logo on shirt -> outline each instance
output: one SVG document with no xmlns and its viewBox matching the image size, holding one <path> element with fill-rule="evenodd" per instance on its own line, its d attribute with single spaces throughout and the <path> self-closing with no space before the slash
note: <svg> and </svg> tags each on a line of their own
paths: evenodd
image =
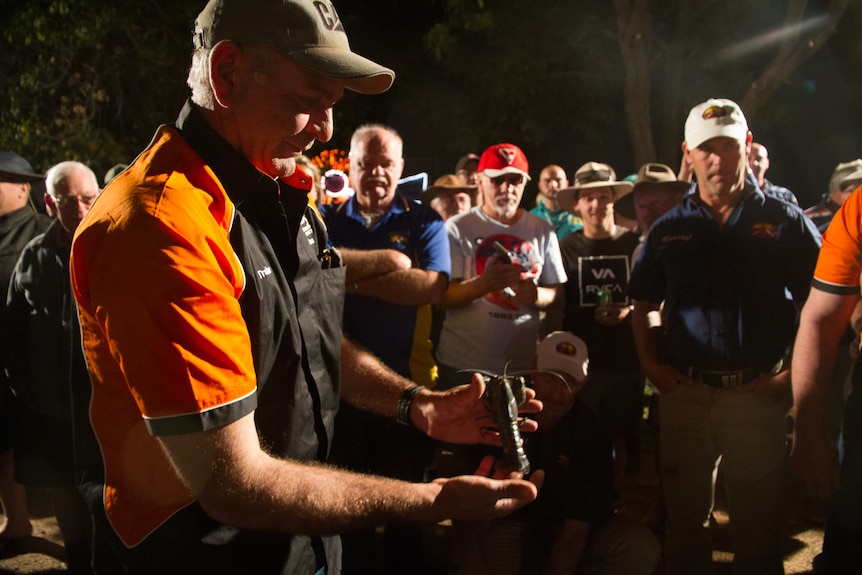
<svg viewBox="0 0 862 575">
<path fill-rule="evenodd" d="M 259 279 L 262 279 L 272 274 L 272 270 L 270 266 L 266 266 L 263 268 L 255 271 Z"/>
<path fill-rule="evenodd" d="M 408 233 L 401 231 L 394 231 L 390 232 L 388 237 L 391 244 L 398 245 L 406 245 L 408 238 Z"/>
<path fill-rule="evenodd" d="M 313 228 L 308 220 L 304 214 L 300 223 L 300 228 L 307 240 L 310 246 L 314 246 L 316 244 L 316 240 Z"/>
<path fill-rule="evenodd" d="M 773 238 L 777 237 L 777 228 L 774 224 L 763 222 L 753 224 L 752 229 L 752 237 L 767 238 Z"/>
<path fill-rule="evenodd" d="M 661 237 L 661 241 L 665 243 L 676 242 L 687 242 L 692 239 L 692 235 L 688 234 L 682 234 L 678 235 L 669 235 Z"/>
<path fill-rule="evenodd" d="M 611 292 L 614 303 L 628 303 L 625 290 L 629 280 L 631 266 L 629 257 L 625 255 L 616 255 L 614 256 L 586 256 L 578 258 L 579 294 L 581 307 L 591 307 L 596 305 L 598 291 Z"/>
</svg>

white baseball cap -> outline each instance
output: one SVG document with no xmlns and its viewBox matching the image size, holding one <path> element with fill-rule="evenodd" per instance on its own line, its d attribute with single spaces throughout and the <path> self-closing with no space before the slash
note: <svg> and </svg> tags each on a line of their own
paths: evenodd
<svg viewBox="0 0 862 575">
<path fill-rule="evenodd" d="M 699 146 L 704 142 L 715 137 L 726 136 L 745 143 L 749 129 L 746 119 L 738 104 L 728 99 L 716 99 L 712 98 L 692 108 L 685 123 L 685 141 L 688 149 L 693 149 Z"/>
<path fill-rule="evenodd" d="M 588 374 L 589 359 L 587 347 L 584 341 L 580 338 L 567 331 L 556 331 L 547 335 L 537 347 L 537 369 L 544 371 L 549 371 L 568 374 L 575 378 L 578 382 L 583 382 Z"/>
</svg>

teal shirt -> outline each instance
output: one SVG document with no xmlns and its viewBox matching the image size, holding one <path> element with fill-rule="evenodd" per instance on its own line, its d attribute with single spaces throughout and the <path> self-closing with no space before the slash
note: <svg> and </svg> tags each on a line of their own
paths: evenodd
<svg viewBox="0 0 862 575">
<path fill-rule="evenodd" d="M 578 217 L 562 209 L 553 212 L 546 207 L 544 200 L 541 200 L 539 204 L 534 208 L 530 210 L 530 213 L 546 221 L 552 225 L 556 232 L 559 240 L 565 236 L 583 228 L 582 220 Z"/>
</svg>

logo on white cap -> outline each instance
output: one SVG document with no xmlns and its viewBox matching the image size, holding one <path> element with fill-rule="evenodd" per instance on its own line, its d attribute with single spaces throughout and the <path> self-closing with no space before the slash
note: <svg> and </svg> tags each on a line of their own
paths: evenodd
<svg viewBox="0 0 862 575">
<path fill-rule="evenodd" d="M 546 336 L 537 348 L 537 366 L 538 370 L 569 374 L 579 382 L 583 382 L 588 373 L 589 361 L 587 346 L 583 340 L 569 332 L 563 331 L 557 331 Z"/>
<path fill-rule="evenodd" d="M 748 133 L 748 125 L 742 110 L 734 101 L 727 99 L 710 99 L 691 109 L 685 125 L 685 141 L 688 148 L 693 149 L 710 139 L 717 137 L 729 137 L 741 142 L 746 140 Z"/>
</svg>

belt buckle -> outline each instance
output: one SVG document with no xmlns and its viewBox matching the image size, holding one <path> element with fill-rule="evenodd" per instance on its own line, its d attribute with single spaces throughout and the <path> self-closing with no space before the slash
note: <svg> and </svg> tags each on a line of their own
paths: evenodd
<svg viewBox="0 0 862 575">
<path fill-rule="evenodd" d="M 720 372 L 705 370 L 700 370 L 690 365 L 688 372 L 689 377 L 700 383 L 718 389 L 731 390 L 744 382 L 744 371 L 724 372 Z"/>
<path fill-rule="evenodd" d="M 722 389 L 731 390 L 735 388 L 740 383 L 741 377 L 741 372 L 733 372 L 735 373 L 725 374 L 720 376 L 721 386 Z"/>
</svg>

